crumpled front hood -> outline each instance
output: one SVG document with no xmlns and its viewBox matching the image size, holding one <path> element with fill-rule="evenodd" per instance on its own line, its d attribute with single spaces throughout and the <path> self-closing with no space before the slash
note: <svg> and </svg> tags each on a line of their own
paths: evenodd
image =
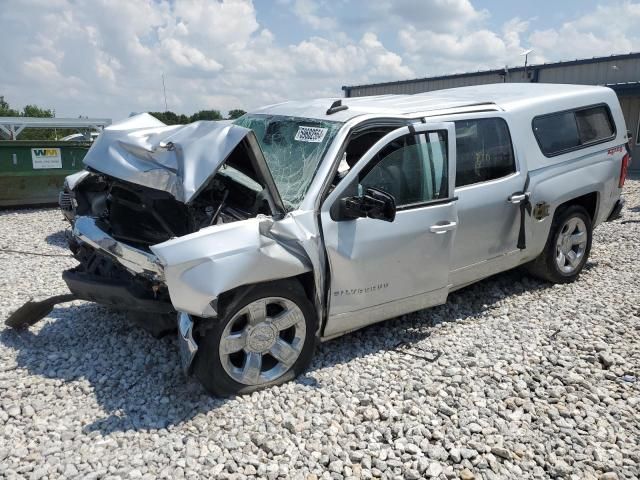
<svg viewBox="0 0 640 480">
<path fill-rule="evenodd" d="M 184 125 L 168 126 L 150 115 L 143 113 L 105 128 L 95 141 L 84 159 L 84 163 L 93 169 L 108 175 L 136 184 L 168 192 L 181 202 L 188 203 L 216 172 L 235 148 L 252 131 L 243 127 L 234 125 L 227 121 L 200 121 Z"/>
</svg>

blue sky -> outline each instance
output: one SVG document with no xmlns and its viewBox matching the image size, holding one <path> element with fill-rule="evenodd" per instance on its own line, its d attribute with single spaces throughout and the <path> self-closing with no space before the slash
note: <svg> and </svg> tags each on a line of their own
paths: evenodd
<svg viewBox="0 0 640 480">
<path fill-rule="evenodd" d="M 161 74 L 166 78 L 169 109 L 183 114 L 214 107 L 225 112 L 233 108 L 248 109 L 289 99 L 342 96 L 341 86 L 522 65 L 521 51 L 533 48 L 529 63 L 536 63 L 640 51 L 640 1 L 624 0 L 538 0 L 534 2 L 474 0 L 229 0 L 95 0 L 88 2 L 73 0 L 25 0 L 0 3 L 0 42 L 6 47 L 0 50 L 0 93 L 16 108 L 32 102 L 55 110 L 58 116 L 106 116 L 117 120 L 135 112 L 163 109 Z"/>
</svg>

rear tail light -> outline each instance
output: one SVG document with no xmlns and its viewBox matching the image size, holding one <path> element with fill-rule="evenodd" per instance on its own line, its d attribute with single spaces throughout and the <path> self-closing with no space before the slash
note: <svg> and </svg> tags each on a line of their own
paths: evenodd
<svg viewBox="0 0 640 480">
<path fill-rule="evenodd" d="M 623 188 L 627 174 L 628 167 L 631 160 L 629 153 L 625 154 L 622 160 L 620 175 L 619 180 L 619 188 Z"/>
</svg>

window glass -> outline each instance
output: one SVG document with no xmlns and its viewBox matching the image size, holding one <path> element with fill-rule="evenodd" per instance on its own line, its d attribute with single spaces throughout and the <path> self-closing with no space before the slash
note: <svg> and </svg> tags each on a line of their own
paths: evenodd
<svg viewBox="0 0 640 480">
<path fill-rule="evenodd" d="M 568 150 L 612 137 L 615 132 L 608 109 L 605 105 L 565 112 L 534 118 L 533 123 L 533 130 L 543 153 L 548 156 L 556 155 Z"/>
<path fill-rule="evenodd" d="M 612 136 L 614 132 L 607 110 L 604 106 L 600 106 L 587 109 L 576 111 L 575 114 L 581 141 L 582 144 L 598 141 Z"/>
<path fill-rule="evenodd" d="M 363 192 L 366 188 L 376 188 L 384 191 L 394 196 L 397 207 L 413 205 L 448 197 L 447 152 L 446 131 L 438 131 L 425 134 L 407 135 L 394 140 L 384 147 L 372 161 L 372 167 L 359 182 Z"/>
<path fill-rule="evenodd" d="M 328 147 L 343 124 L 336 122 L 303 118 L 271 115 L 248 114 L 237 119 L 234 123 L 254 131 L 264 155 L 268 167 L 281 197 L 286 207 L 292 209 L 300 205 L 311 183 L 319 165 Z"/>
<path fill-rule="evenodd" d="M 458 121 L 455 122 L 456 134 L 456 186 L 458 187 L 500 178 L 515 172 L 515 161 L 509 132 L 505 121 L 498 118 L 489 118 Z"/>
<path fill-rule="evenodd" d="M 573 148 L 580 145 L 580 141 L 575 117 L 573 112 L 566 112 L 564 113 L 536 118 L 534 119 L 533 124 L 534 132 L 540 144 L 542 151 L 547 154 L 553 154 L 564 150 Z"/>
</svg>

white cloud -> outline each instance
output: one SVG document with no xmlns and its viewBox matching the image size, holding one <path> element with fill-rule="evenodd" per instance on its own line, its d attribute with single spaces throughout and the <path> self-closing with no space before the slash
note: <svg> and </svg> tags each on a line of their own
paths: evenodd
<svg viewBox="0 0 640 480">
<path fill-rule="evenodd" d="M 640 33 L 637 28 L 640 23 L 640 4 L 635 4 L 628 1 L 598 6 L 595 11 L 583 15 L 574 20 L 566 22 L 556 29 L 534 30 L 529 37 L 529 43 L 536 51 L 535 61 L 547 61 L 561 59 L 572 59 L 619 53 L 626 53 L 640 48 Z"/>
<path fill-rule="evenodd" d="M 477 10 L 469 0 L 377 0 L 366 3 L 362 2 L 355 15 L 347 15 L 343 18 L 338 19 L 339 26 L 343 29 L 347 29 L 354 25 L 364 26 L 369 30 L 380 32 L 391 29 L 399 30 L 410 25 L 418 29 L 444 33 L 442 32 L 460 31 L 473 28 L 489 17 L 489 13 L 485 10 Z"/>
<path fill-rule="evenodd" d="M 427 1 L 415 0 L 392 0 L 380 4 L 382 10 L 395 17 L 406 25 L 407 23 L 437 32 L 458 31 L 486 19 L 490 14 L 485 10 L 477 10 L 469 0 L 431 0 Z"/>
<path fill-rule="evenodd" d="M 489 12 L 474 6 L 469 0 L 384 0 L 347 6 L 346 0 L 280 0 L 272 6 L 245 0 L 97 0 L 93 3 L 70 0 L 25 0 L 0 9 L 0 42 L 10 47 L 0 50 L 0 94 L 17 107 L 32 102 L 57 111 L 59 115 L 125 116 L 132 111 L 164 109 L 161 75 L 165 75 L 169 108 L 184 114 L 203 109 L 251 108 L 288 99 L 321 96 L 341 97 L 340 86 L 516 65 L 523 63 L 519 53 L 525 48 L 535 48 L 529 63 L 640 50 L 640 4 L 627 1 L 606 4 L 554 27 L 543 19 L 513 18 L 501 25 L 492 24 Z M 261 23 L 256 8 L 278 8 L 268 27 Z M 289 22 L 298 21 L 297 31 L 288 36 Z"/>
<path fill-rule="evenodd" d="M 326 16 L 322 16 L 318 14 L 319 8 L 318 4 L 313 0 L 296 0 L 293 4 L 293 13 L 304 23 L 317 30 L 331 30 L 336 28 L 338 22 L 334 18 Z"/>
<path fill-rule="evenodd" d="M 640 20 L 640 5 L 626 1 L 600 5 L 593 11 L 582 15 L 555 28 L 533 29 L 531 25 L 540 23 L 540 19 L 529 19 L 513 18 L 503 24 L 500 29 L 488 29 L 481 14 L 469 14 L 466 26 L 441 31 L 437 28 L 418 28 L 413 23 L 399 30 L 398 39 L 403 49 L 403 57 L 409 66 L 425 75 L 431 75 L 499 68 L 505 65 L 511 66 L 522 65 L 524 60 L 520 53 L 525 49 L 534 48 L 528 59 L 530 64 L 628 52 L 640 49 L 640 33 L 636 30 Z"/>
<path fill-rule="evenodd" d="M 510 51 L 515 51 L 519 48 L 521 48 L 521 35 L 527 31 L 529 27 L 529 22 L 516 17 L 510 20 L 503 25 L 502 30 L 503 39 L 506 48 Z"/>
<path fill-rule="evenodd" d="M 356 40 L 334 30 L 329 37 L 314 36 L 290 45 L 280 45 L 271 31 L 259 25 L 253 4 L 246 0 L 212 2 L 207 0 L 155 1 L 104 0 L 89 4 L 58 0 L 55 5 L 28 3 L 0 17 L 0 27 L 11 24 L 9 29 L 0 28 L 0 39 L 12 38 L 16 54 L 0 53 L 2 62 L 11 65 L 11 73 L 0 79 L 0 91 L 14 104 L 33 102 L 56 107 L 61 114 L 76 114 L 122 116 L 132 111 L 159 110 L 164 106 L 160 75 L 165 75 L 169 108 L 186 113 L 206 108 L 248 108 L 292 98 L 310 96 L 341 96 L 340 86 L 347 81 L 374 81 L 413 76 L 414 72 L 404 64 L 402 57 L 386 48 L 374 33 L 368 33 Z M 310 26 L 334 28 L 337 24 L 327 17 L 323 17 L 315 3 L 303 0 L 291 5 L 292 12 Z M 27 30 L 40 32 L 35 38 L 28 36 Z"/>
<path fill-rule="evenodd" d="M 324 77 L 328 80 L 338 78 L 348 78 L 358 82 L 406 78 L 414 75 L 413 71 L 403 63 L 402 57 L 386 49 L 375 34 L 368 32 L 363 35 L 359 42 L 344 44 L 318 37 L 313 37 L 296 45 L 291 47 L 297 71 Z"/>
<path fill-rule="evenodd" d="M 414 69 L 420 70 L 425 76 L 448 73 L 457 73 L 461 71 L 472 71 L 493 68 L 507 64 L 516 58 L 521 49 L 518 45 L 513 44 L 514 39 L 511 33 L 508 37 L 486 29 L 481 29 L 464 33 L 440 33 L 427 30 L 417 30 L 413 27 L 409 27 L 398 32 L 399 40 Z"/>
<path fill-rule="evenodd" d="M 166 38 L 161 42 L 162 52 L 170 58 L 177 66 L 187 68 L 193 67 L 206 72 L 214 72 L 222 69 L 222 65 L 212 58 L 208 58 L 203 52 L 196 48 L 184 44 L 175 38 Z"/>
</svg>

